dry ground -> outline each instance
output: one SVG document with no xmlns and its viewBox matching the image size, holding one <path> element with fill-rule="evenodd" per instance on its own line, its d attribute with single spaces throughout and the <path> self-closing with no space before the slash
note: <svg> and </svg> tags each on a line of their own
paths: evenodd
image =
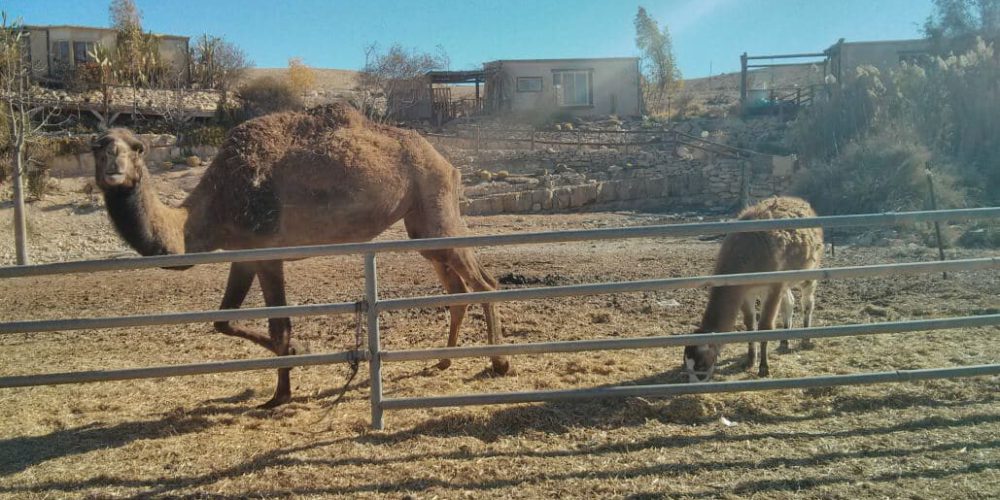
<svg viewBox="0 0 1000 500">
<path fill-rule="evenodd" d="M 724 395 L 388 412 L 386 431 L 370 431 L 366 372 L 362 372 L 342 403 L 330 409 L 330 400 L 347 375 L 346 366 L 294 369 L 295 402 L 276 410 L 253 409 L 271 395 L 275 375 L 269 371 L 82 385 L 0 390 L 0 496 L 15 498 L 188 496 L 201 498 L 284 497 L 381 497 L 396 498 L 521 497 L 990 498 L 1000 494 L 1000 412 L 996 378 Z M 213 309 L 221 298 L 227 268 L 212 264 L 183 272 L 154 270 L 0 280 L 0 321 Z M 128 367 L 264 356 L 265 352 L 247 342 L 214 334 L 208 324 L 3 336 L 0 340 L 0 375 Z M 431 362 L 387 364 L 385 395 L 399 396 L 580 387 L 617 383 L 681 382 L 679 348 L 517 357 L 514 376 L 490 378 L 486 359 L 462 359 L 442 373 Z M 507 339 L 513 342 L 642 336 L 692 331 L 706 300 L 704 289 L 672 292 L 599 296 L 501 305 Z M 561 284 L 703 274 L 709 272 L 718 241 L 648 239 L 629 241 L 481 249 L 488 270 L 497 276 L 512 272 Z M 822 325 L 997 312 L 999 273 L 987 273 L 869 279 L 820 284 L 816 322 Z M 996 327 L 817 341 L 817 348 L 773 355 L 771 369 L 779 377 L 990 363 L 1000 360 Z M 324 258 L 288 263 L 290 301 L 299 304 L 352 300 L 361 296 L 361 258 Z M 480 234 L 657 223 L 666 219 L 656 216 L 599 213 L 578 215 L 470 217 L 473 231 Z M 386 348 L 443 345 L 447 322 L 444 310 L 388 313 L 383 320 Z M 382 293 L 385 298 L 438 293 L 430 268 L 416 255 L 387 255 L 379 261 Z M 341 350 L 352 343 L 354 320 L 348 316 L 296 319 L 295 333 L 316 351 Z M 840 247 L 827 266 L 934 259 L 931 249 L 902 246 L 871 248 Z M 67 224 L 83 239 L 106 227 L 99 212 L 74 215 Z M 720 378 L 730 380 L 755 378 L 738 365 L 745 346 L 729 346 Z M 484 342 L 482 315 L 476 306 L 464 330 L 464 343 Z M 113 240 L 97 239 L 80 252 L 103 256 L 120 250 Z M 258 291 L 253 291 L 249 305 L 261 305 Z M 403 237 L 397 225 L 385 237 Z M 71 205 L 45 213 L 76 210 Z"/>
</svg>

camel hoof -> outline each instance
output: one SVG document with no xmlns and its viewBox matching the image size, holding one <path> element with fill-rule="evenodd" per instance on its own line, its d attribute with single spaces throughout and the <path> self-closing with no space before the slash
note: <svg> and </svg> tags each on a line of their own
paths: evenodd
<svg viewBox="0 0 1000 500">
<path fill-rule="evenodd" d="M 309 354 L 311 350 L 308 342 L 301 342 L 293 340 L 289 342 L 288 355 L 300 355 Z"/>
<path fill-rule="evenodd" d="M 813 349 L 817 346 L 816 345 L 811 339 L 802 339 L 800 343 L 800 347 L 805 350 Z"/>
<path fill-rule="evenodd" d="M 792 352 L 788 343 L 783 341 L 779 345 L 777 350 L 779 353 L 786 354 Z"/>
<path fill-rule="evenodd" d="M 768 377 L 769 375 L 769 368 L 765 365 L 766 366 L 761 366 L 758 372 L 758 376 L 761 377 Z"/>
<path fill-rule="evenodd" d="M 492 368 L 494 373 L 498 375 L 506 375 L 510 373 L 510 363 L 508 359 L 504 358 L 492 358 Z"/>
<path fill-rule="evenodd" d="M 272 399 L 256 407 L 259 409 L 272 409 L 285 404 L 291 401 L 291 394 L 286 394 L 280 395 L 276 394 Z"/>
<path fill-rule="evenodd" d="M 451 365 L 451 360 L 449 359 L 440 359 L 436 366 L 439 370 L 444 370 L 448 369 Z"/>
</svg>

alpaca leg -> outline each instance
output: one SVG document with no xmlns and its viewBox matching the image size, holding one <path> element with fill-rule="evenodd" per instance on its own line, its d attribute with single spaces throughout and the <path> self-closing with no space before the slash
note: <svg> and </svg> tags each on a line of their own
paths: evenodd
<svg viewBox="0 0 1000 500">
<path fill-rule="evenodd" d="M 773 330 L 774 328 L 779 307 L 784 295 L 784 284 L 771 285 L 763 305 L 758 330 Z M 767 354 L 767 341 L 762 341 L 760 347 L 760 365 L 758 375 L 763 377 L 769 375 L 769 368 Z"/>
<path fill-rule="evenodd" d="M 258 264 L 258 275 L 266 306 L 271 307 L 286 306 L 285 286 L 282 261 L 269 261 Z M 290 343 L 292 326 L 289 318 L 268 318 L 270 339 L 276 355 L 283 356 L 290 354 Z M 263 404 L 260 408 L 272 408 L 289 402 L 291 398 L 290 379 L 290 368 L 280 368 L 278 372 L 278 379 L 275 393 L 271 400 Z"/>
<path fill-rule="evenodd" d="M 791 329 L 793 322 L 795 302 L 794 296 L 791 288 L 786 288 L 781 303 L 780 309 L 785 329 Z M 779 352 L 788 352 L 790 351 L 788 339 L 780 340 L 779 348 Z"/>
<path fill-rule="evenodd" d="M 806 283 L 802 289 L 802 297 L 803 319 L 805 328 L 811 328 L 813 315 L 815 304 L 815 293 L 817 285 L 817 281 L 813 280 Z M 805 347 L 814 345 L 810 339 L 802 339 L 801 344 Z"/>
<path fill-rule="evenodd" d="M 448 293 L 467 293 L 469 289 L 459 275 L 448 268 L 447 264 L 436 262 L 432 262 L 440 280 Z M 466 314 L 467 309 L 467 305 L 449 306 L 450 317 L 449 332 L 447 347 L 453 347 L 457 345 L 460 328 Z M 436 367 L 443 370 L 448 368 L 451 364 L 450 359 L 441 359 Z"/>
<path fill-rule="evenodd" d="M 256 274 L 254 263 L 233 263 L 231 266 L 226 289 L 220 309 L 238 309 L 242 304 L 252 284 Z M 229 321 L 218 321 L 213 324 L 215 330 L 226 335 L 247 339 L 275 353 L 271 339 L 259 333 L 238 328 L 231 325 Z"/>
<path fill-rule="evenodd" d="M 746 297 L 741 307 L 743 321 L 746 331 L 752 331 L 756 329 L 756 297 Z M 756 344 L 753 342 L 748 342 L 748 347 L 746 365 L 747 369 L 752 368 L 756 360 Z"/>
<path fill-rule="evenodd" d="M 498 287 L 498 283 L 491 277 L 477 260 L 471 250 L 466 248 L 449 249 L 448 267 L 458 273 L 465 282 L 475 291 L 495 291 Z M 487 325 L 488 344 L 498 344 L 502 339 L 502 331 L 499 317 L 493 303 L 483 303 L 484 314 Z M 494 372 L 500 375 L 508 373 L 510 366 L 507 356 L 496 356 L 491 358 Z"/>
</svg>

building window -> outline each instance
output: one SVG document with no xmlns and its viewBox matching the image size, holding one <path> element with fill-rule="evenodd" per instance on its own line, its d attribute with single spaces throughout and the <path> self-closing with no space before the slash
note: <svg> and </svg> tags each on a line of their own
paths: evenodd
<svg viewBox="0 0 1000 500">
<path fill-rule="evenodd" d="M 553 85 L 556 90 L 557 102 L 559 106 L 567 107 L 588 106 L 593 106 L 592 70 L 558 70 L 553 72 Z"/>
<path fill-rule="evenodd" d="M 543 86 L 542 81 L 542 77 L 518 77 L 516 81 L 516 88 L 517 92 L 541 92 Z"/>
<path fill-rule="evenodd" d="M 77 65 L 92 61 L 91 60 L 91 55 L 95 49 L 95 42 L 73 42 L 73 51 L 74 63 Z"/>
<path fill-rule="evenodd" d="M 61 40 L 57 40 L 52 43 L 52 53 L 51 53 L 53 62 L 59 64 L 70 64 L 70 46 L 69 41 Z"/>
</svg>

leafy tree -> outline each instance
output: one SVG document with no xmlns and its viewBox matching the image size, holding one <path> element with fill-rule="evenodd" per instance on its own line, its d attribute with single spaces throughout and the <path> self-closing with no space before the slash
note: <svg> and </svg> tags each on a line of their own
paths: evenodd
<svg viewBox="0 0 1000 500">
<path fill-rule="evenodd" d="M 129 26 L 137 26 L 141 27 L 142 16 L 140 11 L 135 4 L 133 0 L 112 0 L 109 6 L 109 16 L 112 28 L 120 30 Z"/>
<path fill-rule="evenodd" d="M 925 35 L 932 40 L 942 53 L 967 50 L 973 47 L 975 36 L 990 40 L 996 40 L 1000 35 L 1000 0 L 934 0 L 934 11 L 926 20 L 923 27 Z"/>
<path fill-rule="evenodd" d="M 641 60 L 643 72 L 643 78 L 644 96 L 647 104 L 657 108 L 680 84 L 681 76 L 680 71 L 677 67 L 673 51 L 671 37 L 667 26 L 663 26 L 662 31 L 656 20 L 649 16 L 646 10 L 640 6 L 634 20 L 636 32 L 636 46 L 641 52 Z"/>
</svg>

